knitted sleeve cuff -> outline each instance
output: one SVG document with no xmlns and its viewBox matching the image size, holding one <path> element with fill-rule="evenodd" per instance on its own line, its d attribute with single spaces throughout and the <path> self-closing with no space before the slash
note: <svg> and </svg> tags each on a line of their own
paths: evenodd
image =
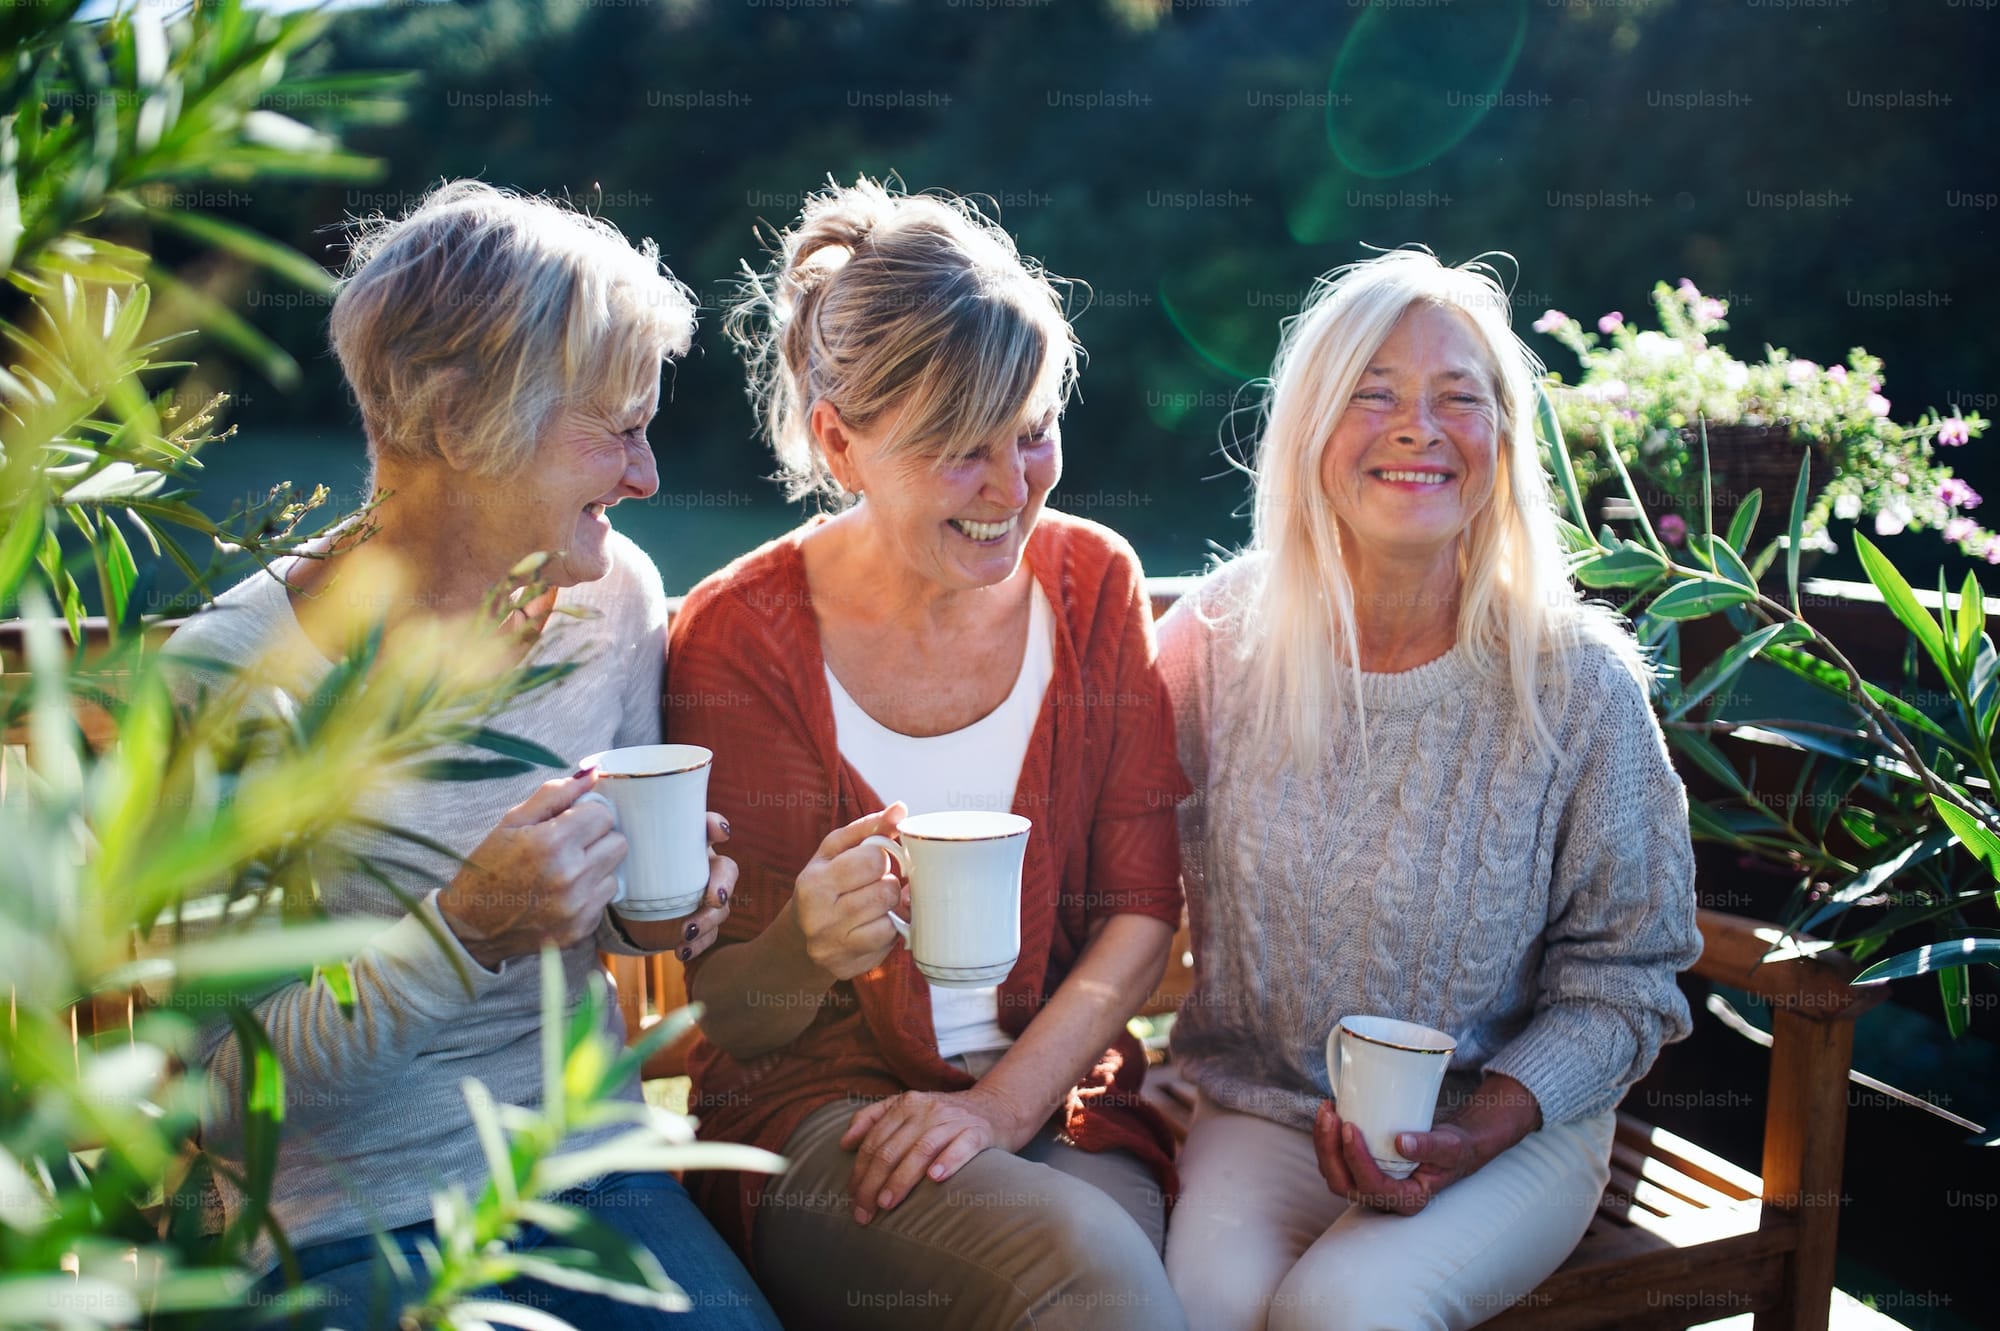
<svg viewBox="0 0 2000 1331">
<path fill-rule="evenodd" d="M 1485 1064 L 1482 1072 L 1505 1075 L 1521 1083 L 1536 1097 L 1545 1126 L 1569 1122 L 1615 1107 L 1625 1091 L 1624 1073 L 1632 1067 L 1636 1050 L 1631 1028 L 1615 1013 L 1592 1005 L 1565 1003 L 1542 1008 L 1520 1035 Z"/>
<path fill-rule="evenodd" d="M 424 895 L 415 911 L 383 930 L 370 941 L 370 948 L 380 965 L 389 991 L 414 1008 L 438 1020 L 452 1016 L 499 984 L 506 961 L 500 970 L 488 970 L 467 951 L 440 914 L 437 889 Z M 460 978 L 461 970 L 470 984 L 470 993 Z M 445 954 L 439 947 L 440 937 L 450 952 Z"/>
</svg>

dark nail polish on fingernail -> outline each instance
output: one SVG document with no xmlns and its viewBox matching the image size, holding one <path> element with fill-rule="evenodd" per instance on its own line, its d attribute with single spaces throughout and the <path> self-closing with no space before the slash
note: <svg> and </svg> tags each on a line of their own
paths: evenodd
<svg viewBox="0 0 2000 1331">
<path fill-rule="evenodd" d="M 690 947 L 684 946 L 679 949 L 677 954 L 679 959 L 685 962 L 691 959 L 692 951 Z"/>
<path fill-rule="evenodd" d="M 730 891 L 727 889 L 718 890 L 717 897 L 718 903 L 726 905 L 730 896 Z"/>
<path fill-rule="evenodd" d="M 699 931 L 698 926 L 693 923 L 689 923 L 686 928 L 684 937 L 688 940 L 693 940 L 697 935 Z"/>
<path fill-rule="evenodd" d="M 719 819 L 723 833 L 726 838 L 732 835 L 731 825 L 728 819 L 725 817 Z"/>
</svg>

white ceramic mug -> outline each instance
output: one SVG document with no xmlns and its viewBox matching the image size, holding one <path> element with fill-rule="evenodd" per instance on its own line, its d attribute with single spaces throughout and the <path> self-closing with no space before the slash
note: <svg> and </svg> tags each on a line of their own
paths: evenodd
<svg viewBox="0 0 2000 1331">
<path fill-rule="evenodd" d="M 907 923 L 891 911 L 890 920 L 907 941 L 919 969 L 932 984 L 945 988 L 974 989 L 997 986 L 1012 971 L 1019 954 L 1021 872 L 1031 821 L 1017 814 L 986 811 L 943 811 L 905 817 L 896 831 L 900 841 L 878 834 L 862 842 L 887 851 L 911 886 L 911 918 Z"/>
<path fill-rule="evenodd" d="M 1332 1093 L 1340 1118 L 1357 1126 L 1378 1166 L 1389 1178 L 1407 1178 L 1418 1166 L 1394 1148 L 1399 1133 L 1428 1131 L 1432 1127 L 1437 1098 L 1456 1043 L 1452 1036 L 1422 1024 L 1379 1016 L 1347 1016 L 1337 1023 L 1327 1040 L 1327 1064 Z"/>
<path fill-rule="evenodd" d="M 693 913 L 704 896 L 709 875 L 707 828 L 707 785 L 713 752 L 697 745 L 658 744 L 607 750 L 584 758 L 579 766 L 595 766 L 600 774 L 596 788 L 581 798 L 598 800 L 611 807 L 618 829 L 627 839 L 627 854 L 618 872 L 618 891 L 613 900 L 622 915 L 635 920 L 671 920 Z"/>
</svg>

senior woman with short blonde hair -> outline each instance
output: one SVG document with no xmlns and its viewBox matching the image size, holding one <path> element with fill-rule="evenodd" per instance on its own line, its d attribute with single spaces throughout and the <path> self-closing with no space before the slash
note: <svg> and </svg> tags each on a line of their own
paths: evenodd
<svg viewBox="0 0 2000 1331">
<path fill-rule="evenodd" d="M 285 662 L 261 700 L 275 715 L 304 706 L 345 647 L 318 611 L 336 587 L 388 631 L 415 620 L 464 622 L 484 611 L 530 554 L 546 554 L 544 592 L 503 605 L 520 652 L 533 665 L 567 662 L 575 667 L 491 718 L 492 726 L 573 758 L 606 748 L 658 742 L 667 608 L 657 570 L 610 525 L 609 510 L 625 499 L 645 499 L 658 488 L 647 432 L 667 358 L 686 352 L 694 309 L 684 288 L 664 271 L 650 242 L 634 248 L 609 223 L 473 182 L 441 186 L 403 219 L 363 225 L 331 317 L 334 344 L 367 431 L 373 485 L 381 497 L 361 524 L 350 524 L 312 557 L 285 561 L 221 595 L 172 639 L 171 651 L 207 662 Z M 348 848 L 388 869 L 393 888 L 355 870 L 321 877 L 325 906 L 336 916 L 376 916 L 383 927 L 352 961 L 352 1008 L 322 980 L 294 982 L 258 1004 L 284 1070 L 289 1102 L 270 1206 L 297 1259 L 268 1274 L 266 1287 L 305 1281 L 330 1301 L 313 1314 L 337 1326 L 393 1325 L 404 1301 L 421 1288 L 433 1193 L 484 1184 L 484 1156 L 460 1088 L 462 1077 L 478 1077 L 500 1104 L 538 1104 L 541 1097 L 539 951 L 559 947 L 573 999 L 605 950 L 633 953 L 676 948 L 685 959 L 713 941 L 735 878 L 734 864 L 713 855 L 707 900 L 688 918 L 667 923 L 621 921 L 612 897 L 625 849 L 609 810 L 585 800 L 596 774 L 589 770 L 539 782 L 532 773 L 449 785 L 402 783 L 374 797 L 359 812 L 411 836 L 354 834 Z M 736 1259 L 668 1174 L 611 1174 L 564 1196 L 650 1252 L 689 1293 L 695 1308 L 672 1326 L 770 1328 L 776 1323 Z M 583 1327 L 666 1326 L 661 1313 L 529 1280 L 501 1291 Z M 240 1163 L 237 1043 L 212 1030 L 199 1048 L 216 1090 L 206 1146 L 226 1163 Z M 377 1256 L 384 1243 L 418 1273 L 414 1292 Z M 392 562 L 403 571 L 382 583 L 369 580 L 364 561 Z M 254 1254 L 267 1268 L 278 1256 L 267 1241 Z M 531 1247 L 545 1237 L 531 1226 L 515 1241 Z M 579 1134 L 574 1144 L 601 1140 L 615 1127 Z"/>
<path fill-rule="evenodd" d="M 1459 1329 L 1487 1319 L 1533 1290 L 1584 1234 L 1606 1181 L 1615 1104 L 1689 1021 L 1674 975 L 1698 957 L 1686 799 L 1648 704 L 1644 665 L 1628 631 L 1605 610 L 1582 605 L 1566 578 L 1532 423 L 1533 357 L 1508 328 L 1508 297 L 1488 273 L 1406 249 L 1355 265 L 1323 281 L 1281 338 L 1256 460 L 1252 547 L 1205 578 L 1159 627 L 1183 762 L 1198 791 L 1180 815 L 1195 957 L 1195 987 L 1171 1035 L 1176 1060 L 1199 1089 L 1166 1260 L 1194 1327 Z M 1436 1127 L 1396 1138 L 1413 1174 L 1390 1178 L 1330 1094 L 1326 1037 L 1347 1016 L 1383 1016 L 1431 1026 L 1455 1039 Z"/>
</svg>

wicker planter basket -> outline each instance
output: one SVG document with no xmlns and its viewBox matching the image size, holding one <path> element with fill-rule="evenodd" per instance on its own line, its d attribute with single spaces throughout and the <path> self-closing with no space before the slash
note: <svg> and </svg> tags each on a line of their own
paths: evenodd
<svg viewBox="0 0 2000 1331">
<path fill-rule="evenodd" d="M 1785 426 L 1710 425 L 1707 430 L 1714 526 L 1718 533 L 1726 532 L 1739 507 L 1754 489 L 1762 492 L 1760 514 L 1748 545 L 1752 554 L 1788 530 L 1802 448 Z M 1699 435 L 1689 429 L 1690 469 L 1671 493 L 1654 490 L 1642 479 L 1634 477 L 1654 522 L 1667 512 L 1678 510 L 1694 530 L 1701 501 Z M 1602 496 L 1602 517 L 1609 523 L 1629 522 L 1635 517 L 1623 495 L 1614 489 Z M 1808 503 L 1817 498 L 1830 476 L 1822 459 L 1816 457 L 1808 489 Z"/>
</svg>

